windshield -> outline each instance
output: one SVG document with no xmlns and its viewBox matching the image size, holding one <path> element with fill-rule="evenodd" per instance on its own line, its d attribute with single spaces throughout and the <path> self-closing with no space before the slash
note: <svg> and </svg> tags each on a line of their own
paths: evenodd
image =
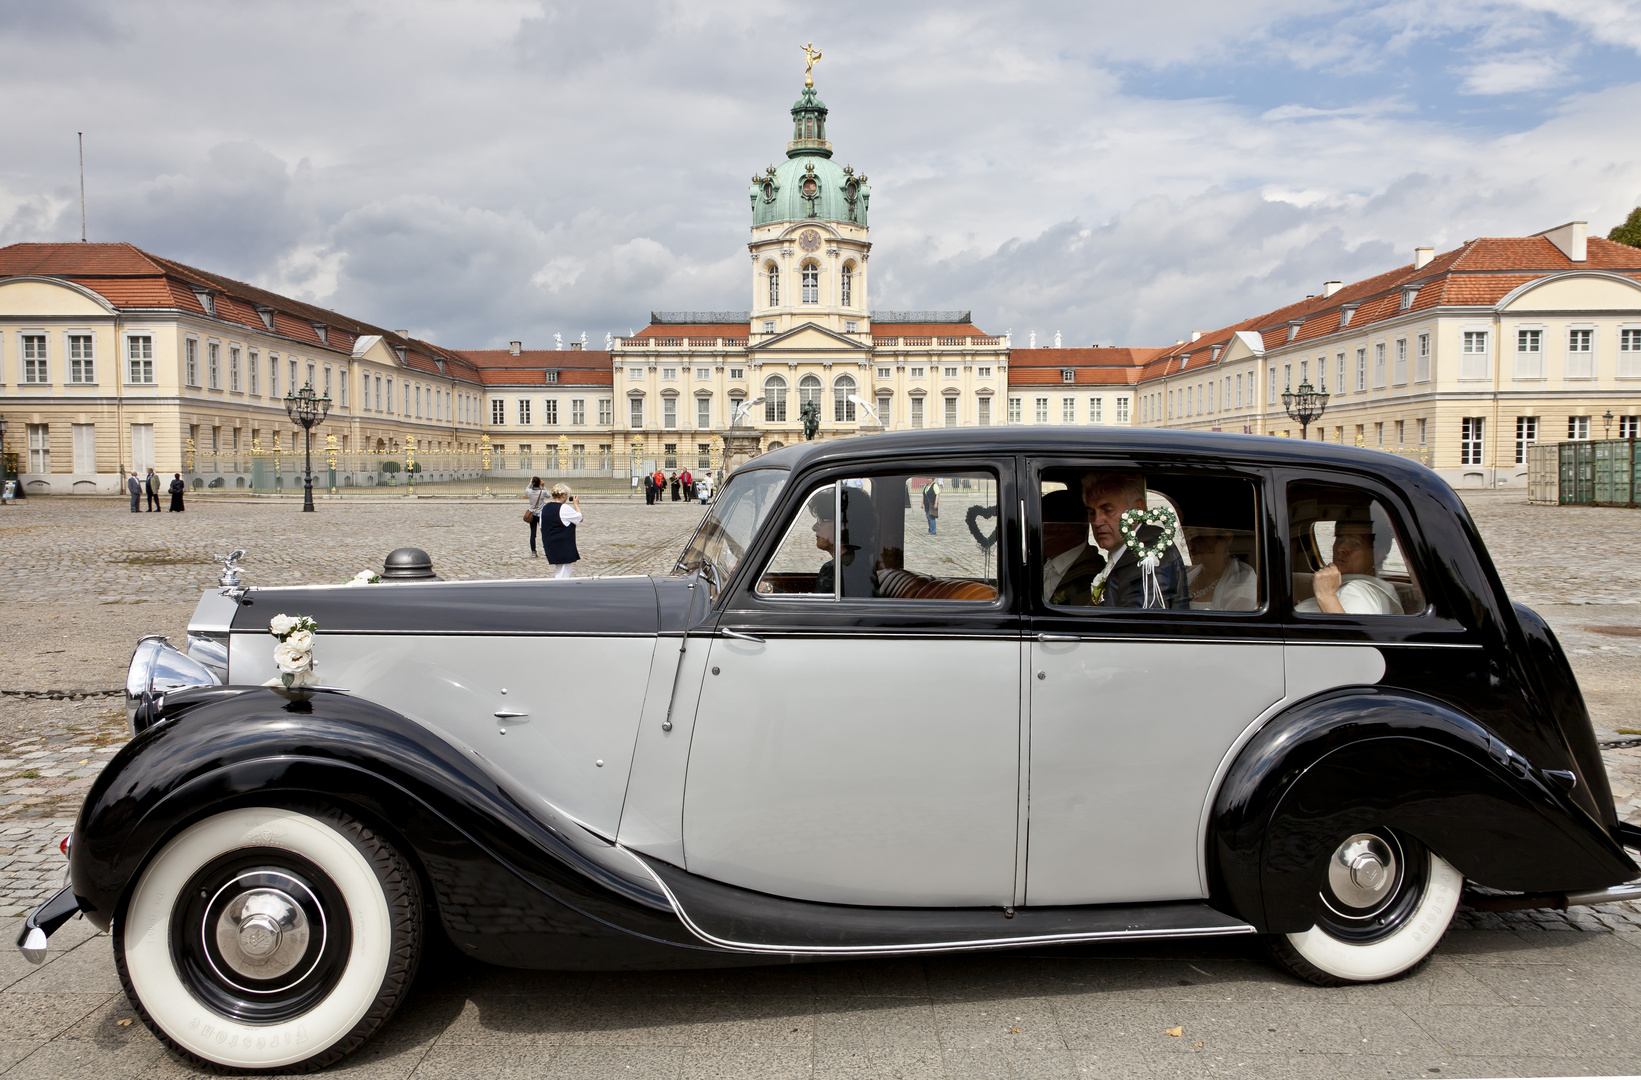
<svg viewBox="0 0 1641 1080">
<path fill-rule="evenodd" d="M 714 501 L 707 515 L 677 563 L 675 572 L 693 572 L 702 566 L 703 560 L 711 564 L 708 576 L 713 582 L 714 590 L 729 579 L 773 506 L 789 475 L 785 469 L 764 468 L 739 473 L 731 477 Z"/>
</svg>

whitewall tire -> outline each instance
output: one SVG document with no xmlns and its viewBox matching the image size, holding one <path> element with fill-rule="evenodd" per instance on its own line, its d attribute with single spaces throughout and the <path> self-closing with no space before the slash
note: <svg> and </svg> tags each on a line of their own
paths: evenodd
<svg viewBox="0 0 1641 1080">
<path fill-rule="evenodd" d="M 364 824 L 337 810 L 249 807 L 225 811 L 199 821 L 170 840 L 143 870 L 114 931 L 116 965 L 128 996 L 150 1029 L 183 1056 L 219 1069 L 294 1072 L 331 1065 L 362 1043 L 393 1014 L 411 985 L 421 945 L 421 908 L 417 877 L 390 844 Z"/>
<path fill-rule="evenodd" d="M 1307 931 L 1269 938 L 1273 956 L 1292 973 L 1317 985 L 1334 986 L 1391 979 L 1412 971 L 1427 958 L 1444 935 L 1461 900 L 1464 877 L 1455 867 L 1415 840 L 1387 829 L 1355 834 L 1332 851 L 1322 871 L 1316 906 L 1317 922 Z"/>
</svg>

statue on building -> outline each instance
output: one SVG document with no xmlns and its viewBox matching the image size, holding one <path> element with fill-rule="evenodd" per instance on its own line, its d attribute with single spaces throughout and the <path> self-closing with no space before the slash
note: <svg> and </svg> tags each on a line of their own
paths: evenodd
<svg viewBox="0 0 1641 1080">
<path fill-rule="evenodd" d="M 803 403 L 799 413 L 803 428 L 805 440 L 813 440 L 818 433 L 820 425 L 820 412 L 818 404 L 810 399 Z"/>
</svg>

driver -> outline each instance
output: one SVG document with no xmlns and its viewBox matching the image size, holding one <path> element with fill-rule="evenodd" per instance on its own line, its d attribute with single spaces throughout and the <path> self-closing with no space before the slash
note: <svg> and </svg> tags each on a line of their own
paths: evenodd
<svg viewBox="0 0 1641 1080">
<path fill-rule="evenodd" d="M 816 518 L 813 528 L 817 548 L 831 556 L 818 572 L 815 593 L 833 594 L 838 564 L 842 564 L 842 597 L 864 598 L 875 595 L 874 565 L 877 551 L 877 527 L 875 510 L 870 497 L 863 488 L 845 482 L 842 491 L 843 522 L 840 538 L 834 514 L 833 493 L 829 487 L 810 499 L 809 508 Z"/>
</svg>

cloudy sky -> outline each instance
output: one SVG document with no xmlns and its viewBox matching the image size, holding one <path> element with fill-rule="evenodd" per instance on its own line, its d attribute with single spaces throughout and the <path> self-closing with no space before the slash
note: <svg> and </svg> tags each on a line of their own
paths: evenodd
<svg viewBox="0 0 1641 1080">
<path fill-rule="evenodd" d="M 837 155 L 872 180 L 873 308 L 969 308 L 984 329 L 1074 344 L 1160 344 L 1298 299 L 1332 278 L 1350 280 L 1409 262 L 1415 245 L 1452 246 L 1474 236 L 1525 235 L 1580 218 L 1601 236 L 1641 200 L 1641 0 L 1410 0 L 1376 5 L 1299 0 L 830 2 L 437 0 L 208 0 L 1 0 L 0 242 L 78 239 L 75 132 L 85 131 L 89 238 L 122 241 L 453 346 L 550 345 L 555 331 L 592 340 L 645 325 L 650 309 L 749 307 L 747 180 L 783 153 L 808 40 L 825 51 L 815 73 Z"/>
</svg>

